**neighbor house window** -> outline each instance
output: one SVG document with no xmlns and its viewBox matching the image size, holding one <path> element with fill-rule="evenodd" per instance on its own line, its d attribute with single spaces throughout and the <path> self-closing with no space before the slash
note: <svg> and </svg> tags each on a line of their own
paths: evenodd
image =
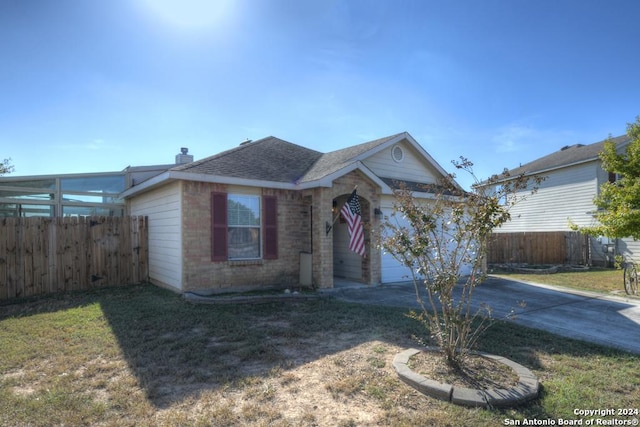
<svg viewBox="0 0 640 427">
<path fill-rule="evenodd" d="M 276 198 L 272 196 L 264 196 L 220 193 L 214 192 L 211 197 L 212 211 L 212 261 L 218 261 L 252 259 L 277 259 L 277 211 Z"/>
</svg>

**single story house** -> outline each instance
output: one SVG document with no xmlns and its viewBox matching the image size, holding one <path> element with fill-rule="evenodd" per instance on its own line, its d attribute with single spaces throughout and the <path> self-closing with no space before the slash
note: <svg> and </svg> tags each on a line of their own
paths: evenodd
<svg viewBox="0 0 640 427">
<path fill-rule="evenodd" d="M 319 288 L 333 287 L 334 276 L 369 284 L 408 280 L 407 270 L 389 255 L 380 252 L 369 231 L 378 226 L 384 215 L 391 212 L 394 201 L 393 192 L 400 180 L 410 185 L 435 183 L 448 174 L 418 143 L 409 133 L 398 134 L 327 153 L 317 151 L 270 136 L 253 142 L 247 141 L 232 149 L 203 159 L 178 165 L 130 187 L 120 195 L 126 200 L 128 214 L 148 216 L 150 278 L 153 283 L 179 291 L 221 292 L 279 286 L 312 285 Z M 338 214 L 351 193 L 357 188 L 365 230 L 365 257 L 350 251 L 347 224 Z M 430 198 L 429 193 L 415 193 L 415 197 Z"/>
<path fill-rule="evenodd" d="M 589 145 L 577 144 L 563 147 L 557 151 L 510 170 L 508 175 L 515 177 L 520 175 L 531 176 L 537 175 L 545 178 L 535 194 L 530 194 L 530 189 L 519 192 L 518 197 L 525 197 L 511 208 L 511 220 L 495 230 L 496 233 L 544 232 L 571 231 L 570 223 L 580 226 L 589 226 L 594 224 L 594 213 L 597 208 L 592 201 L 599 193 L 601 185 L 616 178 L 602 169 L 599 154 L 603 150 L 606 139 Z M 634 245 L 632 241 L 609 242 L 605 237 L 592 237 L 589 242 L 589 262 L 598 265 L 612 263 L 612 249 L 618 245 L 617 251 L 631 255 Z M 627 135 L 612 138 L 619 150 L 623 150 L 631 140 Z"/>
</svg>

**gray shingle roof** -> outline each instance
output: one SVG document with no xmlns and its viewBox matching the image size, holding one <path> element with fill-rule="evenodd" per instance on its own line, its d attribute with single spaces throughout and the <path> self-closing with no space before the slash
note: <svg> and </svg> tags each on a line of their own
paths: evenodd
<svg viewBox="0 0 640 427">
<path fill-rule="evenodd" d="M 297 183 L 314 181 L 323 178 L 352 164 L 359 160 L 359 156 L 397 137 L 403 133 L 394 135 L 324 154 L 277 138 L 272 136 L 255 141 L 242 144 L 237 147 L 209 157 L 190 163 L 174 167 L 171 171 L 222 176 L 276 182 Z"/>
<path fill-rule="evenodd" d="M 192 173 L 212 175 L 277 182 L 285 182 L 289 183 L 298 182 L 312 165 L 321 157 L 322 153 L 271 136 L 253 142 L 249 142 L 215 155 L 190 163 L 172 168 L 171 170 Z"/>
<path fill-rule="evenodd" d="M 528 174 L 533 174 L 570 165 L 591 161 L 596 161 L 599 157 L 599 153 L 603 150 L 606 140 L 587 145 L 578 144 L 564 147 L 560 150 L 508 171 L 512 177 L 523 173 Z M 616 137 L 611 139 L 618 145 L 628 142 L 630 139 L 627 135 Z"/>
<path fill-rule="evenodd" d="M 359 156 L 393 139 L 402 134 L 400 133 L 391 136 L 360 144 L 324 154 L 320 157 L 304 176 L 301 182 L 308 182 L 320 179 L 342 169 L 359 160 Z"/>
</svg>

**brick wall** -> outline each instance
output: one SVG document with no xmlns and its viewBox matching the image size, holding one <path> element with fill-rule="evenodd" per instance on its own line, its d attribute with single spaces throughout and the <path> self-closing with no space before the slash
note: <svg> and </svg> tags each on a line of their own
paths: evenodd
<svg viewBox="0 0 640 427">
<path fill-rule="evenodd" d="M 183 185 L 182 210 L 183 291 L 207 290 L 213 292 L 253 289 L 264 287 L 284 287 L 295 286 L 299 283 L 300 252 L 312 252 L 313 282 L 316 287 L 325 288 L 333 286 L 333 233 L 326 234 L 325 224 L 333 222 L 332 203 L 335 198 L 352 192 L 354 187 L 358 184 L 358 194 L 361 198 L 365 228 L 367 255 L 363 262 L 363 282 L 370 284 L 380 284 L 380 253 L 371 238 L 369 227 L 376 227 L 378 222 L 373 210 L 380 207 L 380 188 L 359 171 L 355 171 L 335 180 L 333 187 L 300 191 L 269 189 L 255 189 L 262 195 L 276 196 L 278 203 L 278 259 L 216 262 L 211 262 L 211 191 L 232 192 L 226 185 L 185 181 Z"/>
<path fill-rule="evenodd" d="M 332 204 L 334 199 L 342 195 L 349 195 L 357 184 L 357 192 L 361 200 L 362 214 L 365 225 L 365 232 L 367 255 L 363 260 L 362 266 L 363 270 L 362 281 L 368 284 L 379 284 L 381 280 L 380 268 L 381 266 L 380 253 L 371 238 L 370 227 L 377 227 L 379 221 L 374 214 L 374 209 L 380 207 L 380 188 L 360 171 L 353 171 L 335 180 L 331 188 L 318 188 L 313 190 L 314 241 L 313 268 L 313 278 L 316 285 L 322 288 L 329 288 L 333 286 L 333 233 L 326 234 L 325 224 L 333 222 Z"/>
<path fill-rule="evenodd" d="M 185 182 L 183 193 L 183 291 L 195 290 L 226 291 L 278 286 L 285 287 L 297 285 L 299 280 L 299 255 L 301 251 L 310 251 L 310 217 L 309 200 L 304 198 L 301 191 L 262 189 L 260 194 L 276 196 L 278 205 L 278 260 L 259 260 L 211 262 L 211 191 L 230 192 L 225 185 L 193 182 Z"/>
</svg>

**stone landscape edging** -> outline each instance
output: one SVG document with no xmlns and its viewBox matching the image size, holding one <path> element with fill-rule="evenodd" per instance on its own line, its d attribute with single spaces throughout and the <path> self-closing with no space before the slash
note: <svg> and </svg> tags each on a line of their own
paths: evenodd
<svg viewBox="0 0 640 427">
<path fill-rule="evenodd" d="M 483 390 L 456 386 L 431 380 L 409 369 L 408 364 L 410 358 L 422 351 L 440 351 L 436 348 L 428 347 L 422 350 L 413 348 L 405 350 L 394 357 L 393 366 L 401 380 L 426 395 L 462 406 L 479 407 L 509 407 L 522 404 L 538 397 L 540 384 L 536 376 L 527 368 L 506 358 L 482 352 L 473 353 L 492 359 L 511 368 L 519 377 L 518 383 L 514 387 L 507 389 L 499 388 Z"/>
</svg>

